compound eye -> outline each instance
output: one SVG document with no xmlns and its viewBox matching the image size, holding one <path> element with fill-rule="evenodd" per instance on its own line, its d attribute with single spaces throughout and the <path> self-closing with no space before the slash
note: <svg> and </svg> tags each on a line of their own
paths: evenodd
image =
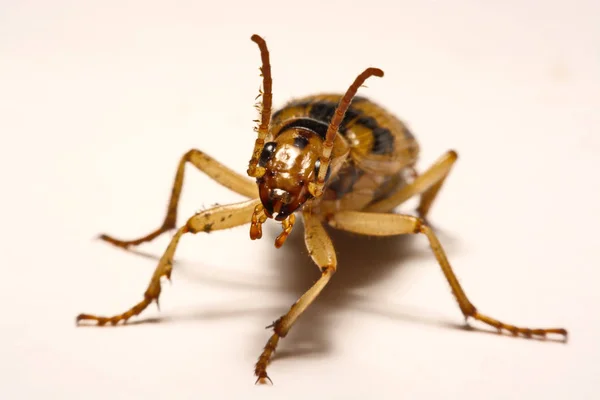
<svg viewBox="0 0 600 400">
<path fill-rule="evenodd" d="M 276 147 L 276 143 L 274 142 L 267 142 L 264 146 L 259 159 L 259 166 L 264 167 L 269 160 L 271 158 Z"/>
</svg>

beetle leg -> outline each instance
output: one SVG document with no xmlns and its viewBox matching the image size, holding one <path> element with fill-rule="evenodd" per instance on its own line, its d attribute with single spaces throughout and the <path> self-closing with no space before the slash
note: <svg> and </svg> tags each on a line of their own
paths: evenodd
<svg viewBox="0 0 600 400">
<path fill-rule="evenodd" d="M 189 219 L 185 225 L 178 229 L 160 260 L 153 274 L 142 301 L 135 305 L 125 312 L 111 317 L 105 317 L 86 314 L 81 314 L 77 316 L 76 321 L 89 320 L 95 321 L 99 325 L 104 325 L 107 323 L 114 325 L 121 321 L 125 322 L 130 318 L 141 313 L 146 308 L 155 300 L 158 305 L 159 297 L 161 290 L 161 279 L 163 276 L 170 280 L 172 269 L 173 258 L 178 244 L 181 237 L 184 233 L 189 233 L 208 232 L 230 228 L 249 223 L 254 209 L 260 200 L 256 199 L 228 205 L 218 206 L 211 209 L 200 212 Z"/>
<path fill-rule="evenodd" d="M 413 182 L 402 187 L 396 192 L 385 198 L 366 207 L 365 211 L 374 212 L 389 212 L 409 199 L 416 195 L 421 194 L 420 203 L 417 210 L 421 217 L 425 218 L 432 204 L 458 156 L 456 152 L 451 150 L 442 155 L 431 167 L 422 174 L 416 177 Z"/>
<path fill-rule="evenodd" d="M 515 335 L 521 334 L 525 337 L 540 336 L 544 337 L 548 334 L 558 334 L 567 337 L 567 330 L 560 328 L 548 328 L 534 329 L 518 327 L 504 323 L 480 313 L 469 300 L 455 275 L 443 249 L 433 230 L 427 226 L 423 220 L 414 216 L 394 214 L 357 212 L 353 211 L 343 211 L 333 215 L 329 220 L 329 224 L 334 227 L 345 231 L 374 236 L 386 236 L 406 234 L 424 234 L 427 238 L 434 254 L 449 284 L 461 310 L 465 318 L 472 318 L 494 327 L 499 330 L 506 330 Z"/>
<path fill-rule="evenodd" d="M 337 265 L 337 261 L 334 247 L 329 236 L 325 230 L 320 219 L 316 216 L 310 214 L 310 210 L 303 212 L 305 231 L 305 243 L 309 253 L 314 262 L 321 269 L 321 276 L 300 298 L 297 302 L 293 304 L 290 310 L 273 324 L 273 333 L 266 345 L 255 366 L 255 374 L 257 377 L 257 382 L 264 383 L 267 379 L 270 381 L 266 371 L 268 365 L 272 356 L 276 349 L 279 339 L 285 337 L 293 325 L 300 316 L 317 297 L 327 284 L 336 271 Z"/>
<path fill-rule="evenodd" d="M 199 150 L 191 149 L 181 159 L 176 174 L 166 215 L 162 224 L 159 228 L 144 236 L 137 239 L 124 241 L 117 239 L 105 234 L 100 235 L 100 239 L 104 240 L 114 245 L 125 248 L 138 245 L 145 242 L 150 241 L 167 231 L 174 229 L 176 225 L 178 206 L 179 201 L 184 179 L 185 166 L 188 162 L 192 164 L 201 171 L 217 182 L 233 191 L 249 198 L 255 198 L 259 196 L 255 182 L 235 172 Z"/>
</svg>

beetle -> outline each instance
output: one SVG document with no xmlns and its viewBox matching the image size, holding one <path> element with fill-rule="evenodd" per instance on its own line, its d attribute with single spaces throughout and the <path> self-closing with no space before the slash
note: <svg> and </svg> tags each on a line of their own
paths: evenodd
<svg viewBox="0 0 600 400">
<path fill-rule="evenodd" d="M 211 232 L 250 223 L 250 239 L 262 238 L 262 226 L 269 218 L 282 223 L 282 231 L 274 242 L 277 248 L 282 247 L 293 228 L 297 213 L 303 217 L 305 244 L 309 254 L 320 270 L 321 276 L 286 313 L 269 326 L 273 331 L 255 365 L 256 382 L 264 383 L 268 380 L 267 367 L 280 339 L 286 336 L 296 321 L 326 286 L 338 268 L 333 244 L 324 226 L 364 235 L 379 236 L 418 234 L 425 236 L 466 321 L 471 318 L 500 330 L 527 337 L 555 334 L 568 337 L 564 328 L 524 328 L 505 323 L 481 313 L 470 301 L 455 275 L 438 238 L 424 219 L 458 156 L 455 151 L 448 151 L 420 175 L 415 169 L 420 147 L 408 127 L 384 108 L 365 98 L 356 96 L 358 90 L 369 77 L 383 77 L 383 70 L 369 67 L 359 74 L 344 94 L 321 94 L 293 100 L 272 114 L 272 79 L 268 48 L 263 38 L 254 34 L 251 39 L 260 49 L 262 85 L 257 106 L 260 114 L 256 127 L 257 137 L 247 171 L 249 179 L 235 172 L 200 150 L 190 150 L 180 159 L 165 219 L 159 228 L 143 237 L 127 241 L 101 234 L 100 239 L 125 249 L 150 241 L 163 233 L 176 228 L 178 204 L 184 179 L 185 164 L 190 163 L 217 182 L 249 199 L 235 204 L 221 205 L 198 212 L 177 229 L 153 274 L 142 300 L 123 313 L 110 317 L 82 314 L 76 316 L 77 324 L 87 319 L 99 325 L 125 323 L 132 317 L 139 314 L 153 302 L 159 303 L 162 277 L 171 278 L 173 258 L 180 238 L 187 233 Z M 395 207 L 418 195 L 417 216 L 394 213 Z"/>
</svg>

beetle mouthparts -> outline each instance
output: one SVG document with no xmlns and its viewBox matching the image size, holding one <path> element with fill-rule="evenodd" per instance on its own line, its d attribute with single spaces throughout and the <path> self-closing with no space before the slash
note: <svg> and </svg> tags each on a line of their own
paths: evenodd
<svg viewBox="0 0 600 400">
<path fill-rule="evenodd" d="M 287 238 L 291 232 L 293 228 L 295 221 L 295 214 L 290 214 L 286 219 L 282 221 L 282 226 L 283 230 L 280 235 L 276 238 L 275 242 L 275 246 L 276 248 L 280 248 L 284 243 Z"/>
<path fill-rule="evenodd" d="M 250 236 L 251 240 L 261 239 L 262 235 L 262 224 L 266 221 L 267 217 L 264 208 L 262 204 L 260 204 L 255 207 L 251 220 L 250 232 Z"/>
<path fill-rule="evenodd" d="M 255 207 L 251 220 L 250 233 L 250 238 L 254 240 L 262 238 L 262 225 L 268 218 L 265 210 L 262 204 L 260 204 Z M 285 242 L 292 230 L 295 222 L 295 214 L 292 214 L 282 221 L 282 226 L 283 230 L 279 236 L 275 239 L 275 247 L 280 248 Z M 272 217 L 276 217 L 277 213 L 273 213 Z"/>
</svg>

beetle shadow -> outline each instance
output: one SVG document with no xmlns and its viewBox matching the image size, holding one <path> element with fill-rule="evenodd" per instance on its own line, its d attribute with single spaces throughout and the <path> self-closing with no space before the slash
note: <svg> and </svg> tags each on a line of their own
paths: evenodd
<svg viewBox="0 0 600 400">
<path fill-rule="evenodd" d="M 302 315 L 293 326 L 285 340 L 281 342 L 273 359 L 304 356 L 316 357 L 330 353 L 333 349 L 332 334 L 336 327 L 336 314 L 345 310 L 358 311 L 408 323 L 413 323 L 445 329 L 472 331 L 523 340 L 523 337 L 498 332 L 492 328 L 482 328 L 466 324 L 460 315 L 458 303 L 456 307 L 456 319 L 449 320 L 427 310 L 405 305 L 391 304 L 377 294 L 377 285 L 391 279 L 398 282 L 398 289 L 392 289 L 394 298 L 400 298 L 408 288 L 406 284 L 409 266 L 417 261 L 442 273 L 425 237 L 421 235 L 402 235 L 386 237 L 370 237 L 326 228 L 335 246 L 338 263 L 337 272 L 315 301 Z M 298 227 L 295 235 L 291 235 L 283 248 L 279 250 L 271 267 L 279 269 L 281 289 L 295 296 L 294 300 L 300 298 L 320 276 L 320 272 L 309 256 L 303 240 L 303 230 Z M 444 249 L 450 259 L 460 248 L 458 240 L 439 229 L 435 229 L 439 239 L 444 243 Z M 528 339 L 552 342 L 565 342 L 561 339 L 532 337 Z M 276 229 L 269 232 L 263 240 L 273 240 L 280 231 Z M 290 304 L 280 312 L 288 312 Z"/>
<path fill-rule="evenodd" d="M 369 289 L 392 277 L 397 280 L 399 289 L 393 294 L 400 298 L 403 293 L 402 287 L 403 277 L 411 261 L 422 260 L 433 268 L 439 268 L 425 238 L 420 235 L 403 235 L 379 238 L 353 234 L 327 228 L 335 247 L 338 261 L 338 269 L 331 281 L 315 301 L 300 317 L 274 355 L 273 360 L 291 357 L 317 357 L 331 353 L 333 346 L 331 337 L 334 330 L 336 314 L 344 310 L 352 310 L 410 323 L 414 323 L 448 329 L 467 330 L 509 337 L 515 336 L 499 334 L 496 330 L 469 326 L 461 321 L 458 313 L 456 322 L 433 317 L 415 307 L 390 305 L 379 299 L 375 292 L 369 294 Z M 300 220 L 283 247 L 274 251 L 275 256 L 267 268 L 277 269 L 277 284 L 265 282 L 252 273 L 242 277 L 238 272 L 217 277 L 196 263 L 183 260 L 174 261 L 174 267 L 187 280 L 220 285 L 235 289 L 265 292 L 276 292 L 289 294 L 294 299 L 289 303 L 279 303 L 270 307 L 238 309 L 238 304 L 228 311 L 227 306 L 214 310 L 203 308 L 191 312 L 177 313 L 132 321 L 128 325 L 186 320 L 208 320 L 246 316 L 250 313 L 264 319 L 265 326 L 288 311 L 292 303 L 308 290 L 320 275 L 319 270 L 310 258 L 304 243 L 302 224 Z M 436 229 L 438 236 L 450 258 L 460 245 L 456 239 Z M 273 241 L 281 229 L 277 226 L 269 226 L 262 240 Z M 271 333 L 259 330 L 256 340 L 263 345 Z M 157 260 L 157 256 L 134 249 L 129 251 L 141 256 Z M 556 341 L 552 339 L 533 338 L 539 340 Z"/>
</svg>

